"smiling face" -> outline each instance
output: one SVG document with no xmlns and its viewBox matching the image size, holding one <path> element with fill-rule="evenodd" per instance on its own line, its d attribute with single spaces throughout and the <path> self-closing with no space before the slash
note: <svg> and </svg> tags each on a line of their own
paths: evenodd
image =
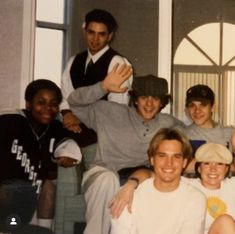
<svg viewBox="0 0 235 234">
<path fill-rule="evenodd" d="M 56 95 L 55 91 L 45 89 L 41 89 L 36 93 L 31 101 L 27 101 L 26 103 L 26 107 L 29 112 L 33 118 L 35 122 L 39 123 L 40 124 L 46 125 L 52 122 L 53 119 L 55 118 L 59 111 L 59 102 Z"/>
<path fill-rule="evenodd" d="M 90 22 L 87 26 L 85 30 L 85 37 L 87 45 L 91 54 L 93 55 L 100 51 L 101 50 L 111 41 L 113 34 L 114 33 L 109 33 L 108 30 L 107 26 L 105 24 L 97 22 Z"/>
<path fill-rule="evenodd" d="M 221 182 L 225 177 L 229 169 L 228 165 L 220 163 L 214 162 L 209 162 L 207 163 L 204 162 L 200 163 L 199 169 L 198 169 L 201 176 L 201 181 L 204 187 L 211 189 L 219 189 L 221 185 Z"/>
<path fill-rule="evenodd" d="M 155 155 L 150 158 L 151 165 L 153 165 L 156 176 L 155 182 L 154 183 L 156 188 L 161 191 L 167 192 L 172 191 L 177 188 L 179 184 L 182 171 L 186 166 L 187 164 L 187 160 L 183 155 L 182 143 L 177 140 L 163 140 L 159 145 L 157 150 L 156 151 Z"/>
<path fill-rule="evenodd" d="M 213 106 L 208 102 L 196 101 L 192 101 L 191 104 L 190 102 L 186 108 L 186 111 L 190 117 L 193 122 L 198 126 L 202 128 L 213 128 L 213 124 L 212 115 L 214 110 L 214 106 Z"/>
<path fill-rule="evenodd" d="M 154 118 L 156 114 L 160 111 L 161 105 L 161 101 L 159 98 L 155 98 L 151 96 L 140 96 L 139 98 L 138 96 L 136 103 L 135 103 L 137 107 L 137 113 L 141 116 L 142 116 L 145 122 L 146 122 Z"/>
</svg>

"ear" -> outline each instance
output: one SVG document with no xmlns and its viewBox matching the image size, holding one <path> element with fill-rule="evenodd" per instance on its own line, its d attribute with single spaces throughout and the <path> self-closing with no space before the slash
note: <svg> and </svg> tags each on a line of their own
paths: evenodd
<svg viewBox="0 0 235 234">
<path fill-rule="evenodd" d="M 200 175 L 201 173 L 201 163 L 200 163 L 197 170 Z"/>
<path fill-rule="evenodd" d="M 214 103 L 211 109 L 212 113 L 216 112 L 215 111 L 215 105 Z"/>
<path fill-rule="evenodd" d="M 108 42 L 110 42 L 113 38 L 114 34 L 115 33 L 111 32 L 108 37 Z"/>
<path fill-rule="evenodd" d="M 227 175 L 229 168 L 228 164 L 226 167 L 226 171 L 225 175 Z"/>
<path fill-rule="evenodd" d="M 183 160 L 183 168 L 186 168 L 188 161 L 186 158 Z"/>
<path fill-rule="evenodd" d="M 136 101 L 134 102 L 137 107 L 138 103 L 138 98 L 134 100 Z"/>
<path fill-rule="evenodd" d="M 154 157 L 150 157 L 149 161 L 150 161 L 151 166 L 154 166 Z"/>
<path fill-rule="evenodd" d="M 83 35 L 85 38 L 86 34 L 85 22 L 83 26 L 82 27 Z"/>
<path fill-rule="evenodd" d="M 188 115 L 189 117 L 189 112 L 187 106 L 186 108 L 185 106 L 184 111 L 187 117 Z"/>
<path fill-rule="evenodd" d="M 28 101 L 26 101 L 26 109 L 29 110 L 31 109 L 31 103 Z"/>
</svg>

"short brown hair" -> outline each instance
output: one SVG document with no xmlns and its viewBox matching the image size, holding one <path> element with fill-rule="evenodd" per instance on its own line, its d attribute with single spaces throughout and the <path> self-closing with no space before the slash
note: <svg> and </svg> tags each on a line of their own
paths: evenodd
<svg viewBox="0 0 235 234">
<path fill-rule="evenodd" d="M 179 129 L 173 128 L 163 128 L 159 130 L 152 139 L 149 146 L 148 150 L 148 154 L 149 158 L 155 156 L 161 142 L 165 140 L 175 140 L 179 141 L 182 145 L 182 148 L 183 158 L 188 159 L 188 161 L 190 161 L 192 157 L 192 148 L 189 140 L 185 134 L 181 131 Z"/>
</svg>

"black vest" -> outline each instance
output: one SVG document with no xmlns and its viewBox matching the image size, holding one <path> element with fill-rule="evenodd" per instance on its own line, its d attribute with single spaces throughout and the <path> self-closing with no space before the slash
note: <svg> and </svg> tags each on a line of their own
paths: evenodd
<svg viewBox="0 0 235 234">
<path fill-rule="evenodd" d="M 85 75 L 85 70 L 86 60 L 88 55 L 87 51 L 77 54 L 71 66 L 70 73 L 72 84 L 74 89 L 81 87 L 92 85 L 98 82 L 103 80 L 106 76 L 108 72 L 108 68 L 111 61 L 114 56 L 119 54 L 117 52 L 110 48 L 92 65 L 92 69 L 88 69 L 90 70 Z M 83 123 L 79 126 L 82 128 L 82 132 L 79 134 L 77 134 L 78 139 L 77 140 L 81 147 L 92 144 L 97 142 L 97 136 L 96 132 L 91 129 L 88 129 Z M 101 99 L 107 99 L 107 95 L 106 95 Z M 79 139 L 83 139 L 83 142 L 80 142 Z"/>
<path fill-rule="evenodd" d="M 81 87 L 92 85 L 98 82 L 103 80 L 106 76 L 108 72 L 108 69 L 110 62 L 115 55 L 119 54 L 111 48 L 109 48 L 93 65 L 91 70 L 89 70 L 89 72 L 85 74 L 85 67 L 86 61 L 88 54 L 88 52 L 86 51 L 77 55 L 76 56 L 71 66 L 70 73 L 71 79 L 74 89 Z"/>
</svg>

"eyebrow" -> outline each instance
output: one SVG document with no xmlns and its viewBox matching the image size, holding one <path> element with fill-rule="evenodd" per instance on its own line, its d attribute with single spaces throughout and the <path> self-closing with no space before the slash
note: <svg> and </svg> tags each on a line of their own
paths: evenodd
<svg viewBox="0 0 235 234">
<path fill-rule="evenodd" d="M 104 34 L 109 34 L 109 32 L 107 31 L 95 31 L 91 29 L 87 29 L 85 30 L 91 33 L 95 33 Z"/>
<path fill-rule="evenodd" d="M 183 153 L 181 152 L 172 154 L 168 154 L 164 152 L 156 152 L 156 156 L 158 154 L 170 156 L 183 156 Z"/>
</svg>

